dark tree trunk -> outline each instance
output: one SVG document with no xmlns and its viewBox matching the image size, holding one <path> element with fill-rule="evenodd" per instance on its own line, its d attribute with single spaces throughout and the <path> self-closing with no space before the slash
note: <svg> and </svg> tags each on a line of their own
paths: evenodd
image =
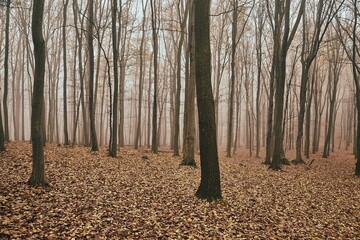
<svg viewBox="0 0 360 240">
<path fill-rule="evenodd" d="M 91 150 L 94 151 L 99 151 L 96 133 L 95 117 L 94 96 L 94 60 L 93 37 L 94 15 L 93 7 L 95 1 L 91 0 L 89 2 L 88 16 L 87 31 L 88 56 L 89 66 L 89 107 L 90 123 L 91 145 L 92 145 Z"/>
<path fill-rule="evenodd" d="M 201 176 L 201 180 L 200 185 L 196 193 L 196 196 L 201 199 L 206 199 L 209 201 L 217 200 L 222 198 L 221 192 L 219 164 L 216 137 L 216 133 L 214 101 L 212 92 L 211 81 L 211 62 L 210 39 L 210 25 L 209 21 L 210 7 L 210 1 L 206 0 L 195 0 L 195 52 L 196 74 L 196 80 L 197 98 L 199 122 L 200 146 Z"/>
<path fill-rule="evenodd" d="M 274 53 L 278 51 L 278 59 L 275 63 L 275 90 L 276 88 L 275 97 L 274 126 L 274 150 L 271 165 L 270 167 L 275 170 L 280 170 L 282 166 L 283 152 L 283 131 L 282 127 L 283 117 L 283 110 L 284 92 L 286 76 L 286 63 L 287 53 L 296 31 L 304 11 L 305 4 L 305 0 L 302 0 L 297 17 L 292 30 L 290 34 L 290 7 L 291 3 L 290 0 L 280 1 L 282 0 L 277 0 L 275 4 L 275 35 L 274 41 L 281 41 L 279 49 L 274 48 Z M 280 35 L 281 29 L 283 29 L 283 33 Z M 282 21 L 284 25 L 282 27 Z"/>
<path fill-rule="evenodd" d="M 158 153 L 157 129 L 157 106 L 158 76 L 158 45 L 157 14 L 156 0 L 151 0 L 151 17 L 152 27 L 153 44 L 154 72 L 154 84 L 153 105 L 152 126 L 152 144 L 151 148 L 153 153 Z"/>
<path fill-rule="evenodd" d="M 117 35 L 116 27 L 117 17 L 116 19 L 117 13 L 117 0 L 113 0 L 112 3 L 112 35 L 113 59 L 113 63 L 114 85 L 114 91 L 112 111 L 112 125 L 111 144 L 109 154 L 112 157 L 116 157 L 117 153 L 117 135 L 118 117 L 117 113 L 118 105 L 118 90 L 119 86 L 118 71 L 118 53 L 119 55 L 118 48 L 117 39 L 116 35 Z"/>
<path fill-rule="evenodd" d="M 42 113 L 44 110 L 43 106 L 44 102 L 44 85 L 45 63 L 45 42 L 42 34 L 42 30 L 44 6 L 44 0 L 34 0 L 32 22 L 32 34 L 34 46 L 35 64 L 34 82 L 32 104 L 31 127 L 32 152 L 33 156 L 31 177 L 28 182 L 29 185 L 41 185 L 46 186 L 48 183 L 45 176 L 44 147 L 43 131 L 42 128 L 43 122 Z"/>
<path fill-rule="evenodd" d="M 4 74 L 5 72 L 4 81 L 3 104 L 4 112 L 4 123 L 5 137 L 5 141 L 9 141 L 9 133 L 8 112 L 8 88 L 9 68 L 9 36 L 10 16 L 10 5 L 11 1 L 9 0 L 8 0 L 6 4 L 6 13 L 5 34 L 5 48 L 4 69 Z"/>
<path fill-rule="evenodd" d="M 62 29 L 63 51 L 63 66 L 64 70 L 63 95 L 63 99 L 64 119 L 64 130 L 63 128 L 64 134 L 64 143 L 65 145 L 69 145 L 68 127 L 67 114 L 67 54 L 66 45 L 67 47 L 66 40 L 66 34 L 67 14 L 67 8 L 69 0 L 66 0 L 64 4 L 63 15 L 63 25 Z"/>
</svg>

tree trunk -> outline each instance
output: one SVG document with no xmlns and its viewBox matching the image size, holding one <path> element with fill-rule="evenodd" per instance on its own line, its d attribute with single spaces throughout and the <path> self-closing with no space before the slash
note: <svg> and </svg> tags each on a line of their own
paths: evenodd
<svg viewBox="0 0 360 240">
<path fill-rule="evenodd" d="M 0 106 L 0 150 L 1 152 L 6 150 L 5 143 L 5 137 L 3 127 L 2 117 L 1 110 L 1 104 Z"/>
<path fill-rule="evenodd" d="M 158 48 L 157 17 L 157 13 L 156 0 L 150 0 L 151 2 L 151 15 L 152 25 L 153 47 L 153 52 L 154 64 L 153 62 L 154 70 L 154 84 L 153 105 L 152 126 L 152 152 L 154 153 L 158 153 L 157 134 L 157 106 L 158 76 Z"/>
<path fill-rule="evenodd" d="M 67 62 L 67 52 L 66 45 L 67 47 L 66 40 L 66 34 L 67 14 L 67 8 L 69 0 L 65 0 L 63 12 L 63 25 L 62 29 L 63 51 L 63 66 L 64 70 L 63 75 L 64 73 L 63 92 L 63 105 L 64 117 L 63 115 L 64 124 L 63 128 L 64 134 L 64 143 L 65 145 L 69 145 L 68 129 L 67 112 Z"/>
<path fill-rule="evenodd" d="M 112 135 L 111 144 L 109 154 L 112 157 L 116 157 L 117 153 L 117 127 L 118 121 L 117 117 L 118 117 L 117 113 L 118 105 L 118 90 L 119 86 L 118 71 L 118 51 L 116 26 L 117 18 L 117 11 L 118 7 L 117 0 L 113 0 L 112 3 L 112 7 L 111 11 L 112 15 L 112 37 L 113 59 L 113 63 L 114 85 L 113 102 L 112 111 Z"/>
<path fill-rule="evenodd" d="M 235 59 L 236 55 L 237 37 L 237 33 L 238 11 L 238 2 L 237 0 L 233 0 L 232 3 L 233 8 L 232 25 L 232 41 L 231 62 L 231 68 L 230 89 L 229 107 L 228 118 L 228 125 L 227 140 L 226 157 L 231 157 L 231 151 L 233 140 L 233 114 L 234 110 L 233 108 L 234 102 L 235 80 Z"/>
<path fill-rule="evenodd" d="M 29 185 L 40 185 L 47 186 L 48 184 L 45 176 L 44 147 L 42 131 L 43 120 L 42 115 L 44 100 L 43 96 L 44 92 L 45 57 L 45 42 L 42 34 L 42 30 L 44 6 L 44 0 L 34 0 L 32 20 L 32 35 L 34 46 L 35 64 L 34 85 L 33 90 L 34 88 L 32 103 L 31 129 L 32 149 L 33 158 L 32 165 L 32 171 L 31 176 L 28 182 Z"/>
<path fill-rule="evenodd" d="M 214 102 L 211 84 L 211 62 L 210 39 L 210 22 L 209 24 L 210 1 L 206 0 L 195 0 L 195 46 L 196 80 L 197 98 L 199 122 L 201 175 L 201 180 L 200 185 L 196 193 L 196 196 L 201 199 L 206 199 L 209 201 L 217 200 L 222 198 L 221 192 L 219 164 L 216 137 L 216 131 Z"/>
<path fill-rule="evenodd" d="M 142 3 L 143 16 L 142 27 L 142 34 L 140 46 L 140 64 L 139 68 L 140 74 L 139 78 L 138 107 L 137 124 L 135 136 L 134 147 L 137 150 L 139 146 L 139 142 L 141 146 L 140 132 L 141 133 L 142 105 L 143 88 L 144 76 L 144 57 L 145 53 L 144 49 L 145 35 L 146 12 L 146 8 L 148 1 L 146 1 L 145 6 L 143 0 Z"/>
<path fill-rule="evenodd" d="M 270 167 L 275 170 L 280 170 L 282 166 L 283 152 L 283 131 L 282 127 L 283 119 L 283 108 L 284 92 L 286 76 L 286 59 L 288 50 L 293 39 L 301 18 L 304 12 L 305 0 L 302 0 L 300 5 L 298 15 L 290 34 L 290 0 L 286 0 L 285 3 L 280 0 L 276 0 L 275 15 L 275 32 L 274 36 L 278 36 L 273 41 L 281 41 L 280 48 L 278 49 L 274 46 L 274 53 L 279 59 L 274 63 L 275 75 L 276 76 L 275 85 L 276 90 L 275 95 L 274 127 L 274 149 L 272 161 Z M 280 35 L 280 28 L 284 27 L 283 28 L 284 32 Z M 282 27 L 282 21 L 285 24 Z M 275 54 L 278 50 L 279 54 Z M 284 9 L 280 8 L 284 7 Z"/>
<path fill-rule="evenodd" d="M 3 104 L 4 112 L 4 119 L 5 137 L 5 141 L 9 141 L 9 135 L 8 106 L 8 88 L 9 68 L 9 36 L 10 16 L 10 5 L 11 1 L 9 0 L 8 0 L 6 4 L 6 13 L 5 34 L 5 48 L 4 69 L 4 74 L 5 72 L 4 81 Z"/>
<path fill-rule="evenodd" d="M 87 27 L 87 38 L 88 50 L 89 72 L 89 108 L 90 122 L 91 144 L 91 150 L 94 151 L 99 151 L 96 133 L 95 117 L 94 96 L 94 60 L 93 37 L 94 17 L 94 13 L 93 8 L 94 2 L 93 0 L 89 0 L 88 18 Z"/>
<path fill-rule="evenodd" d="M 183 157 L 181 165 L 196 166 L 195 157 L 194 158 L 195 152 L 195 93 L 196 73 L 195 69 L 194 42 L 194 6 L 193 1 L 191 1 L 189 23 L 189 32 L 188 43 L 187 56 L 189 56 L 187 60 L 188 64 L 187 69 L 190 67 L 189 74 L 186 74 L 185 99 L 184 122 L 184 142 Z"/>
</svg>

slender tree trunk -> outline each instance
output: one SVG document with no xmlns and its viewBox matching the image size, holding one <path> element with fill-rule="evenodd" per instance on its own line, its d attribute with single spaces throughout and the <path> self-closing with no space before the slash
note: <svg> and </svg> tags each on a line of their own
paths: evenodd
<svg viewBox="0 0 360 240">
<path fill-rule="evenodd" d="M 151 11 L 152 29 L 153 43 L 154 71 L 154 84 L 153 105 L 152 126 L 152 152 L 154 153 L 158 153 L 157 134 L 157 107 L 158 75 L 158 44 L 157 15 L 157 11 L 156 0 L 150 0 L 151 2 Z"/>
<path fill-rule="evenodd" d="M 190 2 L 189 0 L 186 1 L 186 6 L 184 12 L 184 16 L 181 22 L 180 27 L 180 36 L 178 48 L 177 53 L 177 71 L 176 75 L 177 83 L 176 91 L 175 106 L 174 132 L 174 156 L 179 156 L 180 154 L 179 148 L 180 148 L 179 143 L 180 137 L 179 139 L 180 131 L 180 108 L 181 86 L 181 72 L 182 68 L 181 66 L 182 50 L 184 42 L 185 34 L 185 30 L 189 9 L 188 11 Z M 178 7 L 179 17 L 179 21 L 181 16 L 180 9 L 180 3 L 179 1 Z"/>
<path fill-rule="evenodd" d="M 66 34 L 67 14 L 67 8 L 69 0 L 65 0 L 63 12 L 63 24 L 62 31 L 63 49 L 63 66 L 64 70 L 63 75 L 64 75 L 63 88 L 63 105 L 64 117 L 63 115 L 64 124 L 63 128 L 64 134 L 64 143 L 65 145 L 69 145 L 68 127 L 67 112 L 67 52 L 66 45 L 67 47 L 66 38 Z"/>
<path fill-rule="evenodd" d="M 1 152 L 6 150 L 5 143 L 5 136 L 3 128 L 2 116 L 1 105 L 0 103 L 0 150 Z"/>
<path fill-rule="evenodd" d="M 190 68 L 189 74 L 186 74 L 185 99 L 184 124 L 184 142 L 183 157 L 181 165 L 196 166 L 195 157 L 194 158 L 195 152 L 195 92 L 196 74 L 195 70 L 194 41 L 194 7 L 193 0 L 189 0 L 191 1 L 190 6 L 189 29 L 188 45 L 187 54 L 190 57 L 187 61 Z"/>
<path fill-rule="evenodd" d="M 260 156 L 260 132 L 261 128 L 260 124 L 261 116 L 262 115 L 260 109 L 261 81 L 262 61 L 262 42 L 264 23 L 263 10 L 261 5 L 260 7 L 258 19 L 256 26 L 258 31 L 256 35 L 256 45 L 257 67 L 257 82 L 256 103 L 256 157 L 259 158 Z"/>
<path fill-rule="evenodd" d="M 5 48 L 4 69 L 4 74 L 5 72 L 4 81 L 3 104 L 4 118 L 5 137 L 5 141 L 9 141 L 9 134 L 8 105 L 8 89 L 9 69 L 9 38 L 10 18 L 10 8 L 11 0 L 6 1 L 6 13 L 5 34 Z"/>
<path fill-rule="evenodd" d="M 138 107 L 137 124 L 135 136 L 134 147 L 137 150 L 139 146 L 139 142 L 141 146 L 141 140 L 140 136 L 141 131 L 142 107 L 143 87 L 144 77 L 144 57 L 145 53 L 144 49 L 145 35 L 146 12 L 146 8 L 148 1 L 149 0 L 147 0 L 144 6 L 144 1 L 142 1 L 143 16 L 142 27 L 142 34 L 140 46 L 140 70 L 139 74 L 140 74 L 139 78 Z"/>
<path fill-rule="evenodd" d="M 314 71 L 311 84 L 311 91 L 309 94 L 307 103 L 305 123 L 305 134 L 304 153 L 305 157 L 308 158 L 310 157 L 310 141 L 311 115 L 311 108 L 313 95 L 315 78 L 315 70 L 312 71 Z"/>
<path fill-rule="evenodd" d="M 118 51 L 116 26 L 117 18 L 117 11 L 118 7 L 117 0 L 112 0 L 112 7 L 111 11 L 112 15 L 112 37 L 113 59 L 113 63 L 114 85 L 114 93 L 112 111 L 112 136 L 110 149 L 109 154 L 112 157 L 116 157 L 117 153 L 117 127 L 118 122 L 117 118 L 118 100 L 118 90 L 119 86 L 118 71 Z"/>
<path fill-rule="evenodd" d="M 93 8 L 94 2 L 93 0 L 89 0 L 88 18 L 87 27 L 87 38 L 88 50 L 89 72 L 89 109 L 90 121 L 91 143 L 92 147 L 91 148 L 92 151 L 99 151 L 96 133 L 95 117 L 94 94 L 94 60 L 93 37 L 94 16 L 94 12 Z"/>
<path fill-rule="evenodd" d="M 235 80 L 235 59 L 236 55 L 237 37 L 237 33 L 238 11 L 238 2 L 237 0 L 233 0 L 232 2 L 233 8 L 232 29 L 232 41 L 231 62 L 231 69 L 230 90 L 229 106 L 228 119 L 228 125 L 227 140 L 226 157 L 231 157 L 231 151 L 233 140 L 233 114 L 234 110 L 233 108 L 234 102 Z"/>
</svg>

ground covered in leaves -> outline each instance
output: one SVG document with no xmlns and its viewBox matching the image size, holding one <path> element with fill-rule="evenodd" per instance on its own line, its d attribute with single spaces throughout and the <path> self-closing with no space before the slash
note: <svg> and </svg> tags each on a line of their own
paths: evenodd
<svg viewBox="0 0 360 240">
<path fill-rule="evenodd" d="M 317 156 L 310 169 L 304 166 L 287 166 L 280 172 L 269 170 L 261 163 L 261 159 L 249 158 L 245 152 L 232 159 L 220 158 L 221 177 L 224 202 L 210 203 L 196 199 L 194 195 L 200 181 L 200 168 L 179 167 L 180 158 L 173 157 L 171 152 L 163 152 L 155 155 L 145 150 L 122 149 L 118 152 L 119 158 L 108 158 L 105 148 L 95 154 L 85 147 L 70 147 L 46 145 L 46 169 L 51 188 L 30 187 L 25 184 L 31 172 L 31 145 L 27 143 L 9 143 L 5 153 L 0 153 L 0 239 L 161 239 L 312 239 L 360 239 L 360 178 L 354 176 L 354 157 L 348 152 L 339 152 L 326 159 Z"/>
</svg>

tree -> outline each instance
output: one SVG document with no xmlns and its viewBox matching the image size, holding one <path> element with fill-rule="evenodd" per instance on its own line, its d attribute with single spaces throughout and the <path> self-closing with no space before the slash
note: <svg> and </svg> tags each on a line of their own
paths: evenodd
<svg viewBox="0 0 360 240">
<path fill-rule="evenodd" d="M 5 143 L 5 137 L 3 127 L 2 117 L 1 110 L 1 104 L 0 106 L 0 151 L 4 151 L 6 150 Z"/>
<path fill-rule="evenodd" d="M 92 147 L 91 150 L 94 151 L 99 151 L 96 133 L 95 122 L 95 117 L 94 94 L 94 57 L 93 38 L 94 16 L 94 2 L 95 1 L 91 0 L 89 2 L 88 10 L 87 35 L 88 52 L 89 70 L 89 107 L 90 123 L 90 127 L 91 143 Z"/>
<path fill-rule="evenodd" d="M 336 110 L 336 104 L 338 92 L 338 88 L 340 77 L 341 72 L 344 66 L 343 62 L 343 58 L 344 50 L 340 47 L 340 43 L 336 41 L 328 43 L 328 50 L 327 48 L 328 54 L 328 83 L 329 105 L 329 111 L 327 124 L 327 128 L 325 128 L 325 134 L 323 154 L 322 157 L 327 158 L 330 154 L 330 144 L 331 138 L 335 124 L 334 118 Z"/>
<path fill-rule="evenodd" d="M 184 141 L 183 156 L 182 160 L 181 165 L 196 166 L 194 155 L 195 149 L 195 103 L 195 74 L 194 43 L 194 5 L 192 0 L 191 0 L 190 7 L 189 25 L 188 27 L 189 29 L 187 53 L 186 62 L 186 71 L 185 96 L 184 119 L 184 128 L 183 137 Z"/>
<path fill-rule="evenodd" d="M 355 175 L 360 176 L 360 156 L 359 152 L 360 146 L 360 64 L 358 60 L 360 57 L 360 47 L 359 27 L 360 23 L 359 20 L 360 12 L 357 0 L 352 0 L 349 4 L 350 11 L 353 15 L 353 19 L 347 19 L 347 24 L 342 23 L 337 17 L 337 24 L 341 29 L 337 28 L 337 32 L 340 41 L 349 60 L 351 61 L 352 67 L 353 78 L 355 86 L 356 109 L 357 111 L 357 121 L 355 142 L 357 151 L 355 153 L 357 159 L 355 169 Z"/>
<path fill-rule="evenodd" d="M 258 14 L 257 18 L 255 22 L 256 31 L 257 31 L 255 38 L 256 38 L 256 49 L 257 71 L 257 83 L 256 104 L 256 157 L 259 157 L 260 149 L 260 124 L 261 114 L 260 109 L 261 81 L 262 75 L 261 77 L 262 66 L 263 56 L 262 58 L 263 53 L 262 51 L 263 31 L 265 22 L 264 13 L 264 6 L 262 3 L 259 7 Z"/>
<path fill-rule="evenodd" d="M 113 59 L 113 63 L 114 85 L 114 91 L 112 113 L 112 127 L 111 142 L 110 146 L 109 155 L 113 157 L 116 157 L 117 153 L 117 133 L 118 119 L 117 115 L 118 103 L 118 90 L 119 86 L 118 71 L 118 53 L 119 55 L 116 33 L 117 33 L 116 29 L 117 4 L 117 0 L 113 0 L 112 3 L 112 37 Z"/>
<path fill-rule="evenodd" d="M 8 94 L 9 64 L 9 38 L 10 18 L 10 10 L 11 0 L 7 0 L 6 3 L 6 13 L 5 34 L 5 48 L 4 69 L 4 75 L 5 73 L 4 80 L 4 87 L 3 100 L 4 120 L 5 136 L 5 140 L 9 142 L 9 136 L 8 105 Z"/>
<path fill-rule="evenodd" d="M 32 35 L 34 47 L 35 63 L 34 83 L 33 92 L 32 103 L 31 126 L 32 153 L 33 155 L 31 176 L 28 182 L 29 185 L 40 185 L 47 186 L 48 184 L 45 175 L 44 148 L 43 129 L 42 130 L 43 120 L 42 115 L 44 100 L 43 96 L 44 94 L 44 85 L 45 63 L 45 42 L 42 34 L 42 30 L 44 6 L 44 0 L 34 0 L 32 20 Z"/>
<path fill-rule="evenodd" d="M 144 0 L 142 0 L 142 12 L 143 16 L 142 25 L 142 33 L 140 47 L 140 61 L 139 72 L 140 76 L 139 77 L 138 108 L 137 124 L 134 144 L 134 148 L 138 150 L 139 142 L 141 146 L 140 132 L 141 130 L 142 108 L 142 101 L 143 93 L 144 77 L 145 73 L 144 68 L 144 56 L 145 52 L 144 50 L 145 38 L 145 34 L 146 14 L 146 10 L 148 2 L 148 0 L 146 0 L 145 4 L 144 5 Z"/>
<path fill-rule="evenodd" d="M 69 0 L 65 0 L 63 12 L 63 25 L 62 29 L 63 47 L 63 61 L 64 73 L 63 92 L 63 99 L 64 119 L 64 128 L 63 126 L 64 134 L 64 143 L 65 145 L 69 145 L 68 129 L 67 118 L 67 72 L 67 57 L 66 38 L 66 34 L 67 14 L 67 8 Z"/>
<path fill-rule="evenodd" d="M 273 128 L 274 138 L 274 150 L 272 155 L 272 159 L 270 167 L 275 170 L 280 170 L 282 166 L 283 154 L 283 119 L 284 99 L 284 95 L 286 75 L 286 59 L 289 48 L 293 40 L 305 8 L 305 0 L 301 1 L 295 22 L 292 29 L 290 29 L 290 18 L 291 0 L 276 0 L 275 3 L 274 22 L 272 26 L 274 39 L 272 71 L 271 76 L 274 80 L 275 95 L 274 124 Z M 272 106 L 269 109 L 269 115 L 273 111 Z M 271 145 L 271 141 L 266 143 Z M 268 144 L 267 151 L 270 149 Z M 267 120 L 272 123 L 271 119 Z M 270 128 L 273 126 L 267 126 Z M 271 105 L 270 101 L 269 105 Z"/>
<path fill-rule="evenodd" d="M 181 20 L 180 0 L 177 5 L 177 6 L 180 23 L 180 37 L 178 45 L 176 60 L 177 62 L 176 85 L 175 109 L 174 124 L 174 156 L 178 156 L 180 155 L 179 151 L 179 147 L 180 117 L 180 106 L 181 84 L 181 65 L 182 51 L 185 35 L 185 29 L 188 15 L 189 11 L 190 0 L 187 0 L 186 2 L 183 19 Z"/>
<path fill-rule="evenodd" d="M 233 0 L 232 3 L 233 7 L 232 26 L 232 35 L 231 40 L 232 38 L 231 51 L 231 69 L 230 90 L 229 108 L 228 119 L 228 127 L 227 140 L 226 157 L 231 157 L 231 149 L 233 141 L 233 118 L 234 106 L 233 108 L 234 103 L 235 81 L 235 65 L 236 49 L 238 41 L 237 39 L 238 17 L 238 0 Z"/>
<path fill-rule="evenodd" d="M 157 129 L 157 107 L 158 75 L 158 39 L 157 18 L 157 11 L 156 0 L 150 0 L 151 12 L 152 33 L 153 41 L 153 61 L 154 61 L 153 65 L 154 69 L 153 68 L 154 74 L 154 85 L 153 104 L 152 127 L 152 152 L 154 153 L 158 153 Z"/>
<path fill-rule="evenodd" d="M 336 0 L 329 1 L 323 2 L 325 1 L 321 0 L 317 3 L 316 15 L 314 24 L 312 28 L 311 36 L 310 38 L 309 34 L 311 27 L 307 21 L 308 20 L 305 16 L 303 19 L 303 34 L 302 51 L 301 58 L 302 70 L 300 92 L 300 107 L 298 121 L 298 133 L 296 143 L 296 156 L 295 163 L 304 163 L 304 162 L 301 156 L 301 148 L 303 133 L 304 119 L 305 113 L 306 95 L 310 69 L 315 58 L 318 52 L 322 41 L 328 27 L 332 21 L 335 15 L 341 6 L 344 0 L 337 7 Z"/>
<path fill-rule="evenodd" d="M 215 112 L 211 83 L 211 62 L 210 39 L 210 26 L 209 22 L 210 6 L 210 1 L 206 0 L 195 0 L 195 51 L 197 102 L 198 106 L 200 145 L 201 179 L 200 185 L 196 193 L 196 196 L 201 199 L 206 199 L 209 201 L 217 200 L 222 198 L 220 180 L 220 174 L 218 156 L 216 137 Z"/>
</svg>

